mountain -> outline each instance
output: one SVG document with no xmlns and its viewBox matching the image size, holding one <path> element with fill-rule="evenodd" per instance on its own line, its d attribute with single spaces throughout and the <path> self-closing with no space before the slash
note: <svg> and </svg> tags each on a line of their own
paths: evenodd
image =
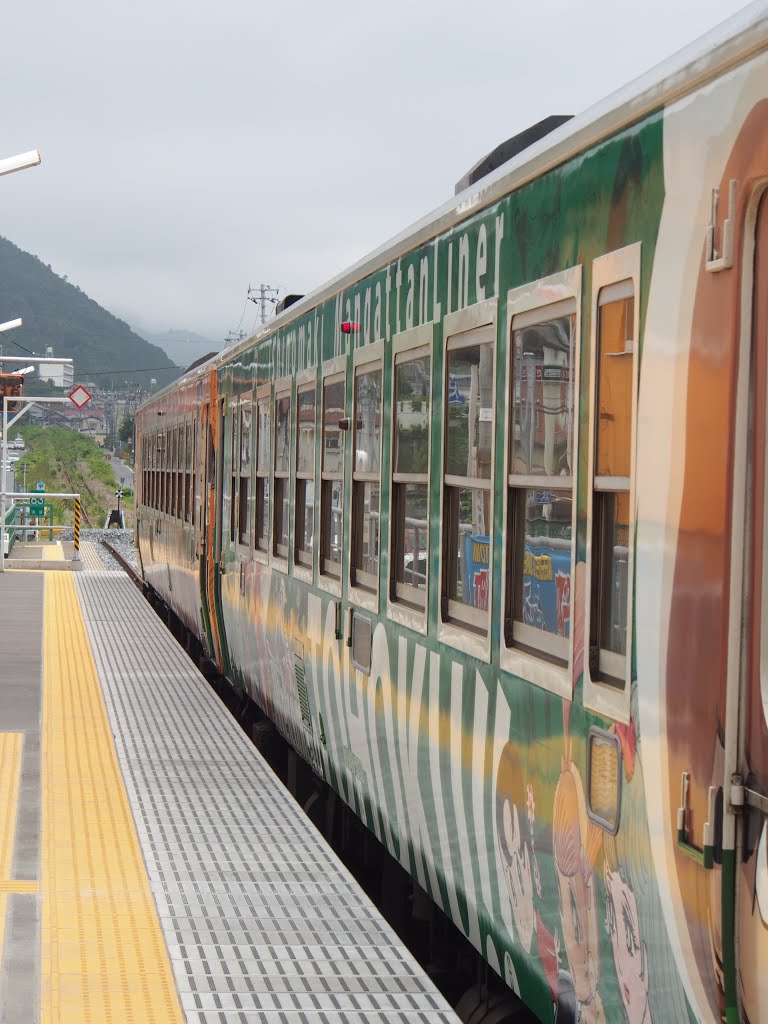
<svg viewBox="0 0 768 1024">
<path fill-rule="evenodd" d="M 161 387 L 179 376 L 180 371 L 162 349 L 139 336 L 123 321 L 114 316 L 91 299 L 79 288 L 54 272 L 37 257 L 21 250 L 7 239 L 0 237 L 0 323 L 22 316 L 23 326 L 0 335 L 0 342 L 6 355 L 25 355 L 27 351 L 43 355 L 47 346 L 52 346 L 55 356 L 74 357 L 75 381 L 92 381 L 104 386 L 122 386 L 126 380 L 148 388 L 153 377 Z"/>
<path fill-rule="evenodd" d="M 174 363 L 185 368 L 202 356 L 218 351 L 223 347 L 223 341 L 215 341 L 191 331 L 176 329 L 160 333 L 153 333 L 134 326 L 135 331 L 149 342 L 163 349 Z"/>
</svg>

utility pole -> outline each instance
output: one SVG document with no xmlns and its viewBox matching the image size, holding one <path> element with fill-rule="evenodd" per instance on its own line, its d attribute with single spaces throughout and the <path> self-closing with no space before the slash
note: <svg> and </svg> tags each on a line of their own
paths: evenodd
<svg viewBox="0 0 768 1024">
<path fill-rule="evenodd" d="M 266 307 L 268 302 L 276 305 L 279 289 L 273 287 L 262 283 L 258 289 L 252 288 L 249 284 L 247 298 L 259 307 L 260 313 L 260 321 L 262 325 L 266 323 L 267 315 Z"/>
<path fill-rule="evenodd" d="M 230 330 L 224 339 L 226 347 L 235 344 L 245 338 L 246 334 L 243 330 Z"/>
</svg>

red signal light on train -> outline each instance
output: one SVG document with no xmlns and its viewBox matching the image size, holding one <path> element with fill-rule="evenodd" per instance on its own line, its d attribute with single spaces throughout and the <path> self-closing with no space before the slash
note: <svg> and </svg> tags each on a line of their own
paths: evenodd
<svg viewBox="0 0 768 1024">
<path fill-rule="evenodd" d="M 342 332 L 346 334 L 357 333 L 360 327 L 359 323 L 350 321 L 345 321 L 341 323 L 341 328 Z"/>
</svg>

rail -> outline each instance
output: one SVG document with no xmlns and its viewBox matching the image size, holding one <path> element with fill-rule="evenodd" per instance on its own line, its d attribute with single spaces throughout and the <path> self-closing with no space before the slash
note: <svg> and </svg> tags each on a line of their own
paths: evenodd
<svg viewBox="0 0 768 1024">
<path fill-rule="evenodd" d="M 129 576 L 134 584 L 143 590 L 144 586 L 144 580 L 138 572 L 124 556 L 106 539 L 102 538 L 101 543 L 110 554 L 118 561 Z"/>
</svg>

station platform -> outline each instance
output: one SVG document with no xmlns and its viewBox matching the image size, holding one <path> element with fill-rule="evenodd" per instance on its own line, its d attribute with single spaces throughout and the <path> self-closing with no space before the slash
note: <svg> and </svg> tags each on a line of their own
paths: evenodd
<svg viewBox="0 0 768 1024">
<path fill-rule="evenodd" d="M 5 563 L 6 568 L 65 570 L 81 571 L 85 567 L 82 556 L 77 560 L 74 556 L 74 546 L 72 542 L 53 541 L 49 542 L 35 542 L 17 541 L 14 545 L 10 556 L 6 558 Z"/>
<path fill-rule="evenodd" d="M 100 571 L 91 557 L 78 574 L 17 569 L 0 574 L 0 1020 L 5 1024 L 256 1024 L 360 1024 L 373 1021 L 429 1024 L 459 1019 L 298 807 L 125 573 Z"/>
</svg>

